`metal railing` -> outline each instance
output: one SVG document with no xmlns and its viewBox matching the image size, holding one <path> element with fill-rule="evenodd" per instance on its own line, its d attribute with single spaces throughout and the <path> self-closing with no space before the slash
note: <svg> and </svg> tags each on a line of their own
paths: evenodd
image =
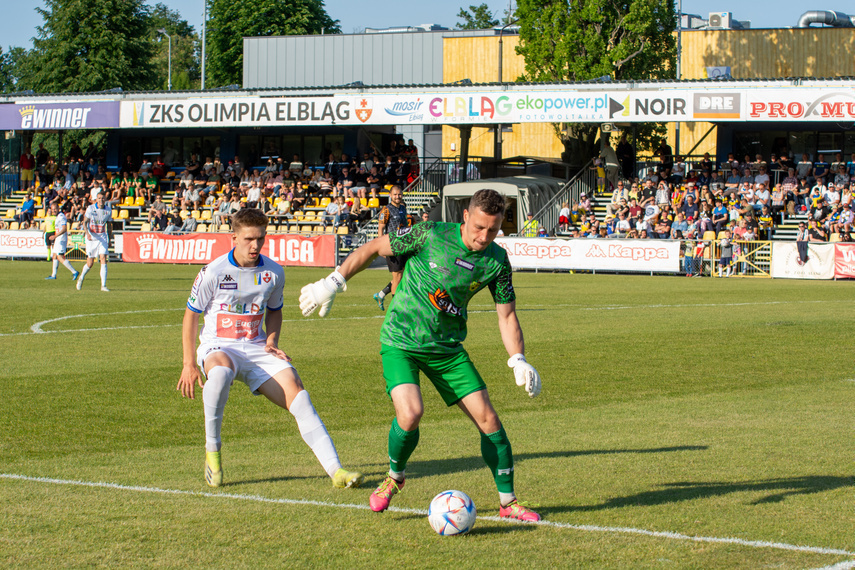
<svg viewBox="0 0 855 570">
<path fill-rule="evenodd" d="M 20 186 L 20 169 L 18 163 L 13 161 L 3 162 L 0 166 L 0 198 L 4 198 L 8 195 L 18 190 Z"/>
<path fill-rule="evenodd" d="M 555 231 L 559 224 L 559 214 L 562 203 L 567 202 L 571 205 L 578 202 L 583 192 L 590 196 L 596 190 L 597 172 L 590 168 L 593 164 L 592 159 L 574 176 L 564 184 L 557 194 L 544 206 L 539 211 L 534 212 L 533 221 L 537 221 L 537 226 L 533 228 L 530 222 L 526 222 L 515 235 L 524 236 L 533 229 L 541 227 L 546 228 L 548 235 L 554 235 Z"/>
</svg>

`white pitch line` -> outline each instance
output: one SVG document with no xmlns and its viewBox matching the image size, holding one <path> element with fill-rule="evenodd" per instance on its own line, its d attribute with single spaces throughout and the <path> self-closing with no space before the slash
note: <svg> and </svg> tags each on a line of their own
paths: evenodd
<svg viewBox="0 0 855 570">
<path fill-rule="evenodd" d="M 560 529 L 617 534 L 628 534 L 704 543 L 730 544 L 755 548 L 764 548 L 829 555 L 855 556 L 855 552 L 839 549 L 798 545 L 775 542 L 743 540 L 738 538 L 695 536 L 666 531 L 653 531 L 628 527 L 606 527 L 591 525 L 580 525 L 548 521 L 526 522 L 505 519 L 494 516 L 478 516 L 480 520 L 510 524 L 531 525 Z M 0 479 L 4 479 L 33 482 L 150 493 L 239 500 L 275 504 L 300 505 L 346 509 L 367 510 L 368 506 L 364 504 L 351 504 L 299 499 L 277 499 L 254 495 L 203 492 L 140 486 L 132 486 L 103 482 L 92 482 L 0 473 Z M 393 507 L 389 507 L 388 511 L 408 514 L 427 515 L 427 510 Z M 836 565 L 823 570 L 847 570 L 855 566 L 842 566 Z"/>
<path fill-rule="evenodd" d="M 813 570 L 849 570 L 855 567 L 855 560 L 848 561 L 844 561 L 833 565 L 815 569 Z"/>
</svg>

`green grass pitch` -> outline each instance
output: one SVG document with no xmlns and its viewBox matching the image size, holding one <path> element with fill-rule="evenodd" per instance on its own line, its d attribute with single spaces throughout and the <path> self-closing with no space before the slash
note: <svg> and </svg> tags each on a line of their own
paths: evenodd
<svg viewBox="0 0 855 570">
<path fill-rule="evenodd" d="M 796 568 L 850 567 L 855 555 L 855 521 L 852 508 L 853 291 L 853 283 L 534 273 L 515 274 L 519 318 L 525 331 L 528 359 L 543 375 L 543 394 L 532 401 L 513 383 L 488 293 L 482 293 L 470 304 L 468 350 L 485 379 L 513 445 L 519 498 L 538 504 L 547 524 L 511 524 L 494 519 L 499 508 L 493 482 L 481 459 L 476 430 L 457 408 L 446 408 L 428 384 L 420 444 L 409 464 L 407 488 L 392 502 L 397 511 L 378 514 L 367 510 L 368 497 L 387 469 L 386 442 L 392 411 L 381 377 L 378 336 L 383 317 L 370 297 L 389 280 L 385 270 L 369 270 L 353 279 L 326 319 L 302 319 L 296 306 L 300 287 L 327 274 L 327 269 L 287 269 L 282 346 L 292 358 L 346 465 L 367 473 L 363 489 L 335 490 L 301 439 L 291 416 L 236 383 L 225 411 L 223 456 L 226 486 L 210 491 L 202 479 L 204 438 L 201 399 L 183 400 L 175 389 L 181 366 L 180 323 L 190 285 L 199 267 L 111 264 L 107 293 L 100 293 L 96 267 L 79 293 L 63 267 L 58 281 L 44 281 L 46 262 L 0 262 L 0 367 L 0 565 L 7 567 L 377 567 Z M 436 492 L 460 488 L 474 499 L 480 519 L 468 536 L 445 538 L 433 534 L 423 513 Z"/>
</svg>

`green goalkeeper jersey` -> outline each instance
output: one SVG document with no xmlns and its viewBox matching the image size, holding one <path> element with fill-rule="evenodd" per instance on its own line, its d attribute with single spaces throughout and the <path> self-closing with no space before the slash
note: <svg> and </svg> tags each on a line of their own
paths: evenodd
<svg viewBox="0 0 855 570">
<path fill-rule="evenodd" d="M 463 350 L 461 343 L 467 335 L 467 307 L 471 298 L 485 287 L 489 287 L 495 304 L 505 304 L 516 300 L 512 282 L 512 271 L 506 252 L 493 242 L 482 252 L 474 252 L 467 249 L 462 240 L 460 224 L 428 221 L 389 234 L 391 248 L 394 255 L 406 258 L 406 265 L 393 302 L 389 308 L 381 331 L 380 340 L 382 344 L 416 352 L 449 354 Z"/>
</svg>

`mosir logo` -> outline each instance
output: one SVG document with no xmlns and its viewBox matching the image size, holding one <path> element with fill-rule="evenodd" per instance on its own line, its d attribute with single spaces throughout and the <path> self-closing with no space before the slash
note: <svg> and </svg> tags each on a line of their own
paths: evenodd
<svg viewBox="0 0 855 570">
<path fill-rule="evenodd" d="M 267 256 L 274 261 L 281 262 L 285 261 L 290 262 L 314 263 L 315 259 L 314 244 L 310 240 L 292 239 L 281 239 L 268 241 L 268 251 Z"/>
<path fill-rule="evenodd" d="M 86 128 L 88 115 L 92 111 L 92 107 L 38 108 L 34 106 L 25 106 L 19 110 L 21 117 L 21 129 L 51 129 Z"/>
<path fill-rule="evenodd" d="M 204 262 L 211 259 L 214 245 L 217 240 L 200 238 L 196 239 L 170 240 L 152 236 L 136 237 L 139 248 L 140 261 L 200 261 Z"/>
</svg>

